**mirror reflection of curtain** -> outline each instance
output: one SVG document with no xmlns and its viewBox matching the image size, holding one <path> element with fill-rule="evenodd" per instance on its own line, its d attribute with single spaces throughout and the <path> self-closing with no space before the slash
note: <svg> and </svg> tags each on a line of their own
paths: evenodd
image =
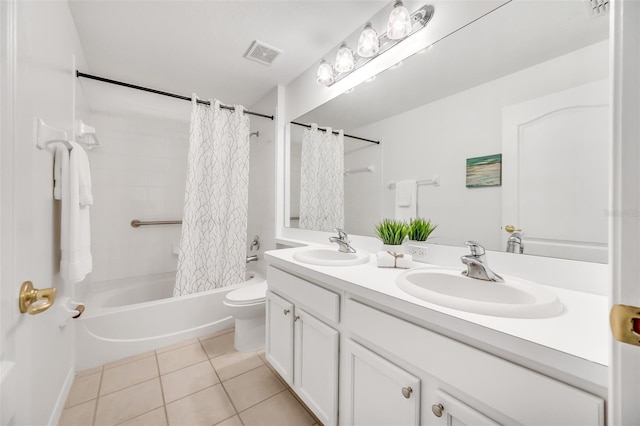
<svg viewBox="0 0 640 426">
<path fill-rule="evenodd" d="M 239 283 L 245 279 L 247 222 L 248 214 L 249 140 L 249 119 L 245 114 L 242 106 L 236 105 L 234 112 L 220 108 L 220 101 L 211 101 L 211 105 L 197 104 L 195 94 L 192 107 L 184 211 L 174 296 L 196 293 Z"/>
<path fill-rule="evenodd" d="M 335 228 L 344 228 L 344 138 L 343 131 L 339 131 L 336 136 L 330 127 L 323 131 L 319 130 L 317 124 L 312 124 L 310 129 L 305 129 L 302 142 L 301 165 L 300 212 L 299 228 L 323 231 L 331 231 Z"/>
</svg>

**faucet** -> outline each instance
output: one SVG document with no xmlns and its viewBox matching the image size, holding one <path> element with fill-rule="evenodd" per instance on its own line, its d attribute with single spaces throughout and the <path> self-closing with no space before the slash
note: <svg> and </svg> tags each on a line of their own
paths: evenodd
<svg viewBox="0 0 640 426">
<path fill-rule="evenodd" d="M 469 248 L 472 254 L 461 256 L 461 262 L 467 266 L 467 271 L 464 271 L 462 274 L 472 278 L 496 282 L 504 282 L 504 279 L 490 269 L 487 264 L 484 247 L 473 241 L 466 241 L 465 243 Z"/>
<path fill-rule="evenodd" d="M 508 237 L 506 252 L 511 253 L 524 254 L 524 245 L 522 242 L 522 235 L 518 232 L 514 232 Z"/>
<path fill-rule="evenodd" d="M 329 238 L 329 242 L 336 243 L 339 245 L 339 251 L 345 253 L 356 253 L 356 250 L 350 245 L 350 241 L 346 232 L 339 228 L 334 228 L 333 230 L 338 233 L 338 236 L 333 236 Z"/>
</svg>

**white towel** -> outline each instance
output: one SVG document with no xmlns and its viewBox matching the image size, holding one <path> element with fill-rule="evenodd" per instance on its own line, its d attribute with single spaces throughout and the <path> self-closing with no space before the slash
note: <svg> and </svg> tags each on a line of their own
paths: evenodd
<svg viewBox="0 0 640 426">
<path fill-rule="evenodd" d="M 58 200 L 62 200 L 62 176 L 63 164 L 64 158 L 68 164 L 69 155 L 68 149 L 64 144 L 60 143 L 56 143 L 54 149 L 54 199 Z M 68 165 L 63 167 L 68 167 Z"/>
<path fill-rule="evenodd" d="M 407 221 L 413 218 L 417 217 L 417 184 L 415 180 L 401 180 L 401 181 L 396 182 L 395 220 L 403 220 Z"/>
<path fill-rule="evenodd" d="M 77 163 L 79 183 L 79 201 L 81 206 L 88 206 L 93 204 L 92 189 L 90 170 L 90 165 L 87 153 L 81 145 L 75 144 L 77 147 L 71 155 L 77 154 Z"/>
<path fill-rule="evenodd" d="M 397 253 L 394 257 L 390 252 L 386 251 L 381 251 L 377 253 L 377 266 L 383 268 L 394 268 L 407 269 L 411 267 L 412 261 L 412 255 Z"/>
<path fill-rule="evenodd" d="M 71 142 L 72 150 L 68 153 L 62 154 L 61 159 L 62 169 L 61 176 L 62 180 L 61 247 L 60 273 L 65 283 L 75 283 L 83 280 L 92 269 L 92 258 L 90 250 L 90 221 L 89 206 L 80 204 L 80 169 L 86 166 L 81 164 L 86 157 L 82 147 L 75 142 Z"/>
</svg>

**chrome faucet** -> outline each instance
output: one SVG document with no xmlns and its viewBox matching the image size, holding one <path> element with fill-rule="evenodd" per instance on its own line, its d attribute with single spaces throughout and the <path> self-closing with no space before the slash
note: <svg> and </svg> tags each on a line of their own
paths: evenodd
<svg viewBox="0 0 640 426">
<path fill-rule="evenodd" d="M 462 256 L 461 259 L 462 263 L 467 266 L 467 270 L 462 273 L 471 278 L 497 282 L 504 282 L 504 279 L 494 272 L 489 268 L 486 260 L 485 249 L 479 244 L 473 241 L 468 241 L 464 243 L 469 247 L 471 254 Z"/>
<path fill-rule="evenodd" d="M 508 237 L 506 252 L 511 253 L 524 254 L 524 245 L 522 242 L 522 235 L 518 232 L 514 232 Z"/>
<path fill-rule="evenodd" d="M 356 250 L 350 245 L 350 241 L 346 232 L 339 228 L 334 228 L 334 231 L 338 233 L 338 236 L 333 236 L 329 238 L 329 242 L 336 243 L 339 245 L 339 251 L 346 253 L 356 253 Z"/>
</svg>

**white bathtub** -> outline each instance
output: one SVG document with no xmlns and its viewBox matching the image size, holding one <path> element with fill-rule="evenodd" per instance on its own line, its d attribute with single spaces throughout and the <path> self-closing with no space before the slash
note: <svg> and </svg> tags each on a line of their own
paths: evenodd
<svg viewBox="0 0 640 426">
<path fill-rule="evenodd" d="M 77 369 L 82 370 L 140 353 L 148 351 L 207 334 L 233 326 L 233 318 L 228 307 L 222 304 L 226 293 L 239 287 L 265 280 L 258 273 L 247 272 L 247 281 L 223 288 L 184 296 L 172 297 L 175 273 L 161 274 L 100 282 L 88 284 L 87 295 L 83 302 L 86 309 L 82 316 L 75 321 L 77 328 Z"/>
</svg>

